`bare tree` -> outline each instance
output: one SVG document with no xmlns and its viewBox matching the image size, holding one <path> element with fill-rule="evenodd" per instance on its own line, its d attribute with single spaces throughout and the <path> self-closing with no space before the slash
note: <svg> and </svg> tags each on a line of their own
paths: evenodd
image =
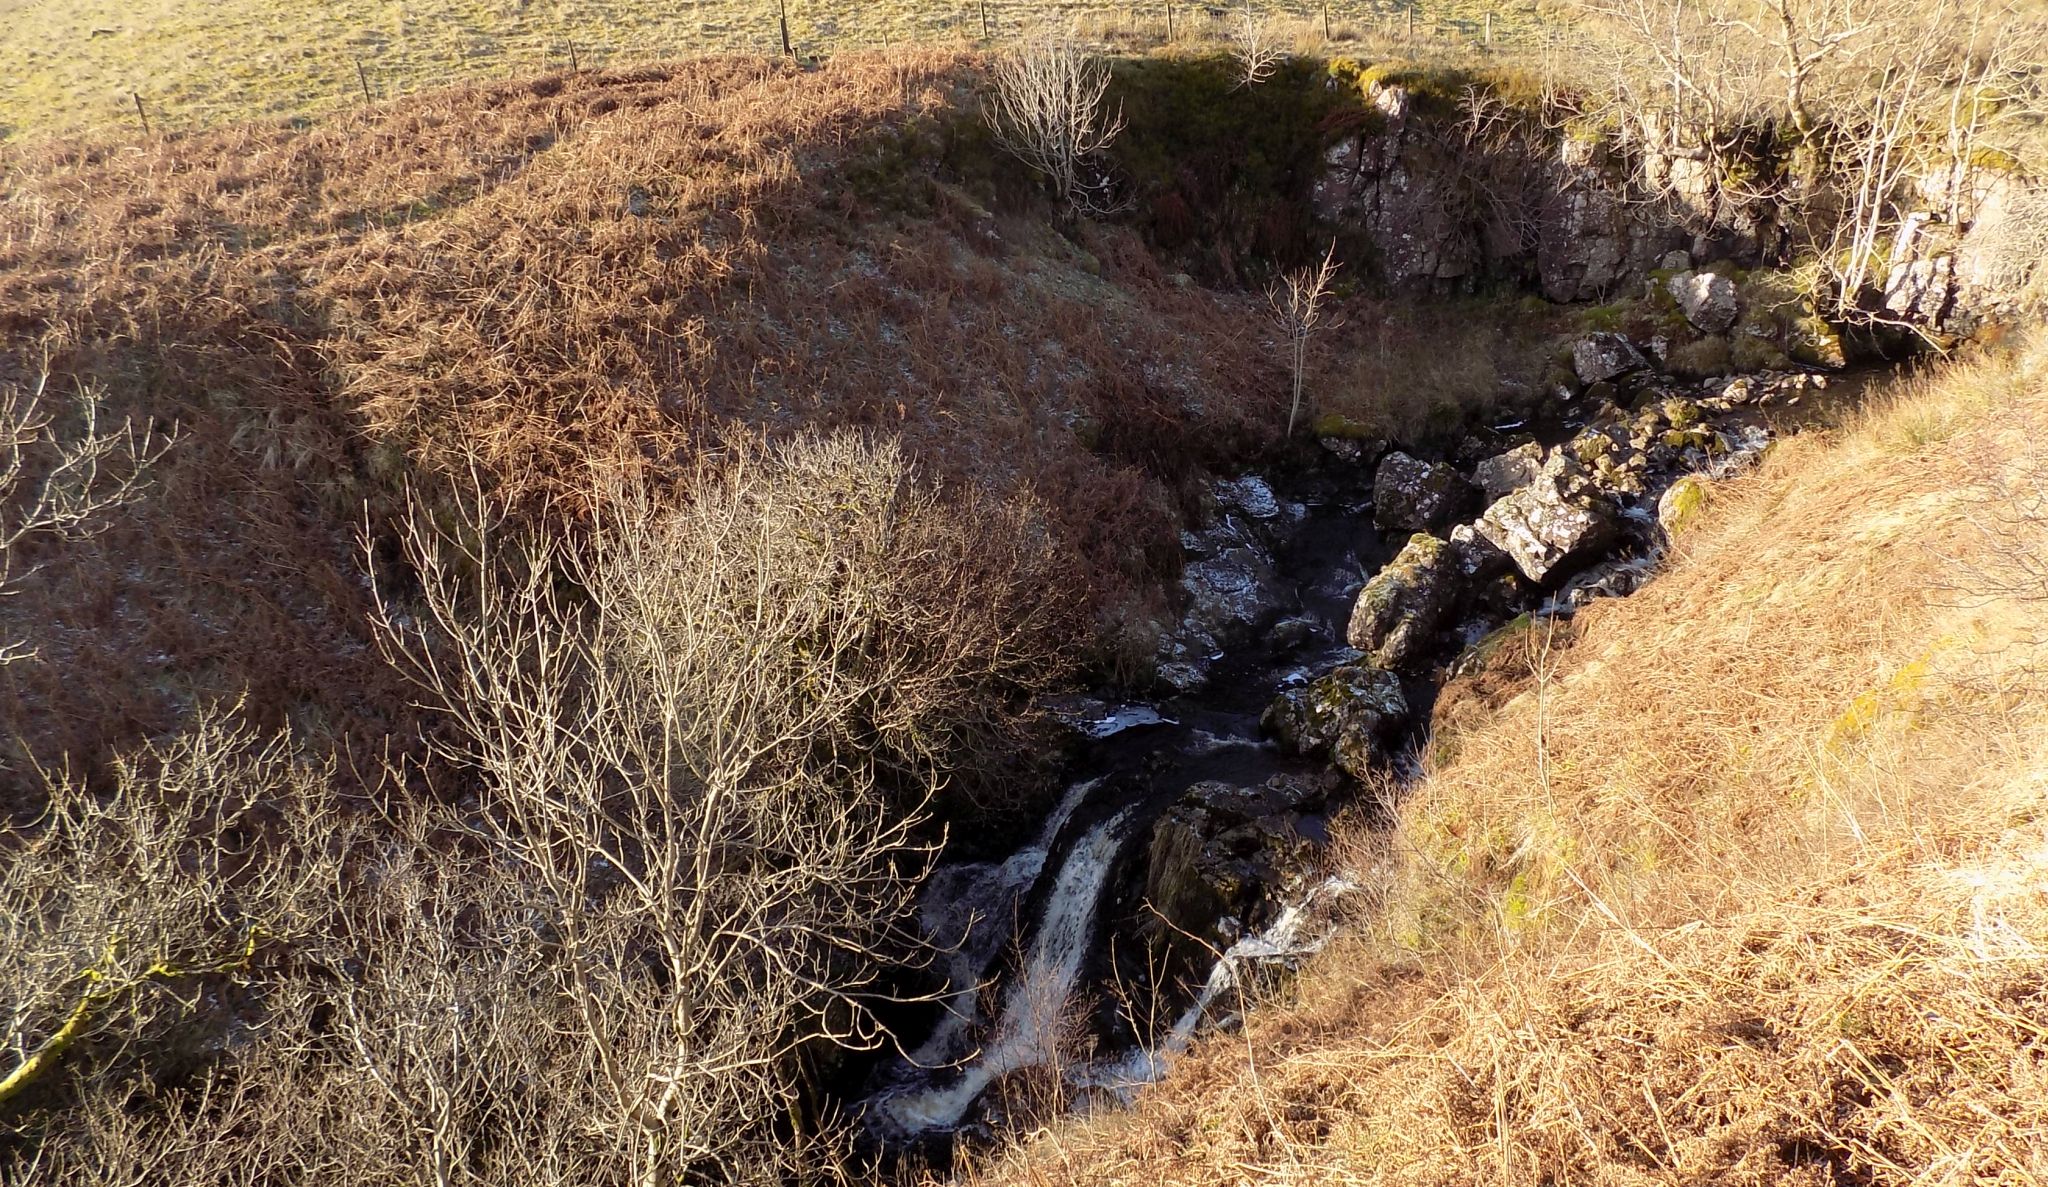
<svg viewBox="0 0 2048 1187">
<path fill-rule="evenodd" d="M 0 1110 L 52 1088 L 52 1075 L 68 1053 L 91 1046 L 103 1064 L 190 1016 L 203 989 L 247 974 L 262 948 L 308 932 L 317 905 L 309 890 L 320 882 L 318 851 L 299 842 L 336 836 L 336 830 L 306 827 L 325 782 L 325 770 L 302 763 L 281 740 L 261 740 L 228 714 L 206 712 L 193 730 L 162 751 L 146 752 L 119 765 L 111 796 L 95 795 L 73 779 L 54 779 L 43 818 L 0 839 L 0 1068 Z"/>
<path fill-rule="evenodd" d="M 1111 75 L 1106 62 L 1083 46 L 1071 31 L 1040 33 L 995 62 L 993 91 L 984 113 L 999 146 L 1048 179 L 1072 214 L 1108 214 L 1120 209 L 1100 157 L 1124 129 L 1122 112 L 1110 113 L 1105 104 Z"/>
<path fill-rule="evenodd" d="M 977 575 L 959 557 L 985 544 L 890 448 L 845 437 L 739 450 L 723 468 L 701 475 L 684 506 L 664 510 L 642 489 L 611 480 L 591 540 L 575 547 L 559 532 L 520 537 L 476 500 L 458 532 L 415 526 L 405 548 L 422 581 L 417 620 L 388 602 L 380 615 L 387 650 L 455 727 L 439 757 L 476 771 L 486 795 L 473 825 L 510 868 L 511 915 L 544 925 L 547 950 L 530 972 L 562 1006 L 551 1026 L 573 1035 L 583 1070 L 564 1085 L 581 1103 L 567 1110 L 597 1142 L 590 1157 L 636 1184 L 754 1174 L 782 1157 L 771 1128 L 798 1105 L 793 1059 L 807 1043 L 871 1046 L 885 1038 L 872 1013 L 881 961 L 917 951 L 903 922 L 929 849 L 916 839 L 926 803 L 940 788 L 956 700 L 1045 663 L 1027 644 L 1031 616 L 1000 626 L 993 616 L 1017 609 L 1000 564 Z M 433 1148 L 460 1147 L 463 1126 L 435 1094 L 408 1093 L 391 1073 L 390 1107 L 419 1121 Z M 364 1041 L 366 1065 L 436 1067 L 453 1083 L 452 1038 L 422 1027 L 416 1049 Z"/>
<path fill-rule="evenodd" d="M 2008 0 L 1598 0 L 1590 4 L 1620 36 L 1612 80 L 1621 124 L 1639 141 L 1647 187 L 1710 222 L 1724 222 L 1731 211 L 1757 213 L 1792 230 L 1796 245 L 1824 262 L 1833 296 L 1827 313 L 1839 320 L 1900 320 L 1896 306 L 1925 304 L 1887 274 L 1914 261 L 1921 229 L 1967 222 L 1986 146 L 2038 104 L 2039 25 Z M 1889 312 L 1870 302 L 1874 291 L 1896 308 Z"/>
<path fill-rule="evenodd" d="M 44 373 L 32 389 L 0 384 L 0 596 L 12 595 L 37 567 L 20 561 L 23 550 L 38 539 L 86 536 L 104 527 L 106 513 L 132 500 L 139 493 L 145 470 L 169 445 L 169 440 L 126 420 L 110 427 L 102 421 L 103 395 L 90 387 L 80 394 L 72 426 L 62 424 L 47 395 L 50 376 Z M 33 656 L 33 648 L 23 640 L 0 640 L 0 665 Z"/>
<path fill-rule="evenodd" d="M 1290 55 L 1280 43 L 1269 21 L 1263 16 L 1255 14 L 1248 0 L 1231 32 L 1231 54 L 1238 67 L 1237 87 L 1250 87 L 1267 80 Z"/>
<path fill-rule="evenodd" d="M 1294 269 L 1268 289 L 1268 297 L 1276 322 L 1287 341 L 1292 379 L 1292 396 L 1286 436 L 1292 437 L 1303 400 L 1307 343 L 1316 331 L 1324 326 L 1323 311 L 1338 266 L 1334 260 L 1334 241 L 1319 266 Z"/>
</svg>

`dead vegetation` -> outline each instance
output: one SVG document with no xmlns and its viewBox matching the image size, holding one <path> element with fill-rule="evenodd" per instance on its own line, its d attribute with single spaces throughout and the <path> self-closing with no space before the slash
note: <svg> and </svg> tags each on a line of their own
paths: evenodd
<svg viewBox="0 0 2048 1187">
<path fill-rule="evenodd" d="M 833 1127 L 804 1089 L 806 1063 L 885 1040 L 873 1010 L 892 996 L 883 970 L 923 956 L 905 915 L 934 848 L 926 817 L 1001 707 L 1061 674 L 1053 547 L 1002 516 L 946 502 L 893 446 L 848 435 L 733 448 L 671 502 L 617 472 L 599 482 L 589 531 L 531 531 L 478 494 L 455 507 L 415 505 L 404 540 L 412 593 L 401 603 L 377 595 L 377 640 L 440 723 L 414 771 L 395 771 L 378 812 L 353 807 L 335 769 L 243 724 L 233 707 L 203 711 L 180 739 L 121 763 L 105 795 L 59 777 L 45 782 L 43 816 L 0 835 L 0 993 L 9 1004 L 0 1056 L 0 1168 L 38 1182 L 231 1182 L 221 1158 L 295 1180 L 341 1164 L 363 1183 L 779 1181 L 778 1176 L 829 1173 Z"/>
<path fill-rule="evenodd" d="M 1089 228 L 1073 241 L 1050 230 L 1022 172 L 979 143 L 979 76 L 964 56 L 843 57 L 815 72 L 761 58 L 427 94 L 309 130 L 250 127 L 129 147 L 58 141 L 8 153 L 0 212 L 0 370 L 18 387 L 49 373 L 51 398 L 103 387 L 110 421 L 180 429 L 179 447 L 156 468 L 153 498 L 109 519 L 104 534 L 46 565 L 32 591 L 0 605 L 9 633 L 40 649 L 43 663 L 9 665 L 0 694 L 26 753 L 98 764 L 132 740 L 169 733 L 191 703 L 247 694 L 256 723 L 333 739 L 365 771 L 417 724 L 362 631 L 368 609 L 352 542 L 365 520 L 389 542 L 409 475 L 459 472 L 474 454 L 493 492 L 525 510 L 575 510 L 595 459 L 675 483 L 733 427 L 782 439 L 802 429 L 864 428 L 897 437 L 918 466 L 962 497 L 1029 508 L 1075 568 L 1091 615 L 1115 637 L 1141 638 L 1174 557 L 1132 541 L 1169 541 L 1178 485 L 1194 466 L 1277 435 L 1279 385 L 1242 300 L 1176 287 L 1131 231 Z M 949 151 L 983 170 L 963 184 L 938 175 Z"/>
<path fill-rule="evenodd" d="M 1782 445 L 1760 477 L 1717 489 L 1702 525 L 1685 530 L 1672 569 L 1636 597 L 1583 611 L 1573 633 L 1496 650 L 1520 677 L 1460 706 L 1389 844 L 1360 838 L 1356 864 L 1382 873 L 1382 924 L 1321 961 L 1237 1036 L 1215 1037 L 1133 1113 L 1059 1127 L 978 1173 L 975 1181 L 1050 1183 L 2036 1182 L 2048 1175 L 2048 1085 L 2042 1080 L 2048 916 L 2043 910 L 2041 631 L 2034 572 L 2048 529 L 2026 500 L 2048 411 L 2048 353 L 2040 347 L 1933 372 L 1835 438 Z"/>
</svg>

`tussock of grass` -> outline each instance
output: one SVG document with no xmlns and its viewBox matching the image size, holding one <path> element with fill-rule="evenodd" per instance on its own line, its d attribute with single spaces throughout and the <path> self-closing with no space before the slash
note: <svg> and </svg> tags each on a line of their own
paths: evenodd
<svg viewBox="0 0 2048 1187">
<path fill-rule="evenodd" d="M 2048 428 L 2048 347 L 1952 368 L 1914 382 L 1838 437 L 1788 441 L 1759 476 L 1718 490 L 1667 572 L 1637 597 L 1588 609 L 1567 637 L 1536 632 L 1497 652 L 1484 696 L 1465 697 L 1391 842 L 1354 837 L 1357 864 L 1383 872 L 1379 925 L 1323 958 L 1240 1035 L 1214 1039 L 1136 1110 L 1048 1134 L 982 1173 L 984 1182 L 1305 1183 L 2038 1182 L 2048 1175 L 2048 732 L 2048 581 L 2040 434 Z"/>
</svg>

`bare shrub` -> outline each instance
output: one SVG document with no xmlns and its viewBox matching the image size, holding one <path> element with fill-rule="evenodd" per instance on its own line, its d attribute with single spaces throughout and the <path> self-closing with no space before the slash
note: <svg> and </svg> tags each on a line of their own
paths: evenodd
<svg viewBox="0 0 2048 1187">
<path fill-rule="evenodd" d="M 1888 288 L 1890 270 L 1915 258 L 1915 237 L 1929 221 L 1957 226 L 1969 220 L 1986 159 L 2007 159 L 2003 148 L 2030 123 L 2039 97 L 2040 23 L 2008 0 L 1595 0 L 1587 5 L 1616 37 L 1609 84 L 1618 121 L 1642 149 L 1643 181 L 1676 207 L 1718 221 L 1735 214 L 1787 226 L 1797 247 L 1822 260 L 1832 292 L 1831 314 L 1839 320 L 1912 320 Z"/>
<path fill-rule="evenodd" d="M 598 1142 L 592 1157 L 642 1184 L 713 1171 L 742 1178 L 785 1157 L 771 1130 L 798 1105 L 793 1059 L 807 1043 L 870 1046 L 884 1037 L 871 1012 L 880 960 L 916 950 L 903 921 L 926 853 L 916 830 L 966 722 L 955 701 L 1048 670 L 1055 660 L 1028 645 L 1035 622 L 996 581 L 1016 575 L 977 570 L 961 525 L 892 447 L 845 436 L 739 450 L 673 511 L 623 481 L 611 483 L 587 547 L 548 533 L 503 546 L 503 523 L 477 502 L 455 533 L 416 525 L 405 548 L 421 579 L 420 622 L 387 603 L 381 631 L 390 653 L 455 727 L 438 756 L 478 772 L 485 796 L 476 827 L 517 874 L 504 884 L 520 918 L 548 921 L 548 954 L 535 971 L 561 1005 L 550 1025 L 573 1035 L 586 1065 L 569 1112 Z M 405 1114 L 433 1108 L 434 1099 L 385 1094 Z M 430 1114 L 428 1127 L 460 1136 L 461 1124 Z M 386 1048 L 386 1058 L 415 1063 L 423 1054 Z"/>
<path fill-rule="evenodd" d="M 1088 50 L 1072 33 L 1042 32 L 998 60 L 994 68 L 994 89 L 984 113 L 999 145 L 1047 179 L 1072 214 L 1105 215 L 1121 209 L 1099 157 L 1124 129 L 1123 114 L 1106 112 L 1105 99 L 1111 76 L 1106 61 Z"/>
<path fill-rule="evenodd" d="M 22 565 L 22 552 L 39 538 L 77 537 L 96 531 L 106 513 L 132 499 L 139 490 L 145 468 L 168 447 L 168 441 L 126 419 L 116 425 L 102 425 L 100 392 L 89 388 L 80 393 L 72 427 L 61 425 L 47 398 L 48 373 L 32 388 L 0 384 L 0 597 L 14 593 L 35 567 Z M 33 648 L 22 640 L 0 640 L 0 666 L 33 655 Z"/>
<path fill-rule="evenodd" d="M 251 973 L 260 955 L 313 929 L 317 912 L 311 890 L 324 879 L 322 850 L 306 847 L 339 835 L 332 823 L 310 826 L 327 774 L 298 760 L 281 740 L 262 741 L 227 714 L 206 714 L 192 731 L 160 752 L 148 752 L 119 765 L 111 795 L 97 796 L 73 779 L 54 779 L 43 819 L 0 836 L 0 1061 L 0 1112 L 68 1094 L 55 1071 L 60 1063 L 119 1064 L 144 1049 L 159 1069 L 206 1055 L 172 1033 L 205 1006 L 217 1015 L 206 1022 L 215 1033 L 225 1027 L 227 985 Z"/>
<path fill-rule="evenodd" d="M 1334 242 L 1318 266 L 1298 268 L 1287 273 L 1270 287 L 1267 296 L 1277 324 L 1287 341 L 1292 379 L 1292 394 L 1286 433 L 1291 439 L 1302 404 L 1308 339 L 1324 324 L 1323 306 L 1330 294 L 1332 282 L 1338 267 L 1334 259 Z"/>
</svg>

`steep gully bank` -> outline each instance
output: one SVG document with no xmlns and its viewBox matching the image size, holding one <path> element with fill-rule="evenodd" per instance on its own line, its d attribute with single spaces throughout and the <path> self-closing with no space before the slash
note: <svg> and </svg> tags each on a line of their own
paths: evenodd
<svg viewBox="0 0 2048 1187">
<path fill-rule="evenodd" d="M 1210 522 L 1183 534 L 1185 616 L 1159 653 L 1160 697 L 1144 702 L 1076 697 L 1056 707 L 1076 743 L 1064 794 L 1033 837 L 1004 860 L 942 865 L 922 895 L 918 921 L 941 954 L 939 1000 L 901 1054 L 873 1073 L 862 1107 L 869 1137 L 885 1147 L 935 1147 L 1001 1127 L 1017 1079 L 1052 1085 L 1060 1098 L 1119 1098 L 1156 1078 L 1202 1026 L 1225 1022 L 1238 984 L 1313 953 L 1337 928 L 1339 906 L 1360 889 L 1327 859 L 1328 819 L 1342 809 L 1375 810 L 1364 788 L 1407 777 L 1446 669 L 1484 653 L 1488 638 L 1636 589 L 1703 495 L 1702 477 L 1729 477 L 1757 463 L 1771 440 L 1840 396 L 1853 380 L 1799 371 L 1678 384 L 1618 335 L 1591 335 L 1576 347 L 1575 362 L 1597 391 L 1560 419 L 1482 426 L 1434 461 L 1376 441 L 1325 439 L 1323 464 L 1280 481 L 1249 475 L 1214 483 Z"/>
<path fill-rule="evenodd" d="M 1772 440 L 1857 386 L 1826 323 L 1751 305 L 1726 268 L 1695 267 L 1697 260 L 1757 262 L 1769 254 L 1769 217 L 1721 210 L 1702 192 L 1691 215 L 1630 200 L 1627 177 L 1579 142 L 1520 147 L 1512 164 L 1533 176 L 1518 226 L 1498 226 L 1502 205 L 1468 202 L 1444 149 L 1397 87 L 1371 96 L 1385 119 L 1329 148 L 1309 196 L 1319 221 L 1368 239 L 1381 281 L 1399 288 L 1507 281 L 1568 302 L 1642 291 L 1664 307 L 1672 336 L 1589 332 L 1572 343 L 1569 375 L 1450 441 L 1411 448 L 1347 435 L 1322 438 L 1318 465 L 1284 476 L 1218 480 L 1205 524 L 1183 534 L 1185 614 L 1158 653 L 1158 696 L 1142 701 L 1076 698 L 1059 708 L 1076 741 L 1064 794 L 1034 834 L 1004 859 L 942 865 L 922 896 L 919 922 L 941 955 L 935 1004 L 904 1026 L 905 1050 L 873 1069 L 854 1106 L 876 1146 L 942 1152 L 958 1137 L 998 1129 L 1020 1085 L 1051 1086 L 1059 1099 L 1121 1096 L 1152 1080 L 1201 1027 L 1224 1022 L 1241 980 L 1314 951 L 1337 927 L 1335 907 L 1358 890 L 1325 856 L 1331 814 L 1373 808 L 1364 790 L 1408 777 L 1442 680 L 1486 651 L 1488 638 L 1636 589 L 1703 496 L 1703 482 L 1754 466 Z M 1900 286 L 1869 295 L 1879 309 L 1931 325 L 1996 314 L 1962 214 L 1950 210 L 1954 232 L 1938 260 L 1895 260 Z M 1991 219 L 2000 196 L 1973 193 L 1974 218 Z"/>
</svg>

